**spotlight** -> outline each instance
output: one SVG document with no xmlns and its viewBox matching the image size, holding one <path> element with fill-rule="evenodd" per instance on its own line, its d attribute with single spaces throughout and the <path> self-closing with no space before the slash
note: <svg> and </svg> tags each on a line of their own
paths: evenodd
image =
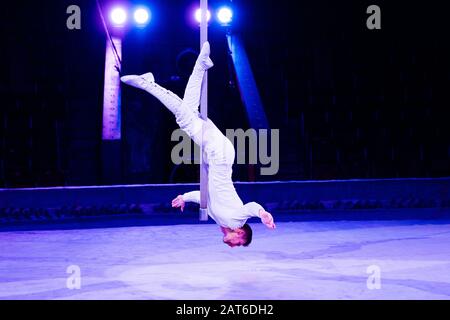
<svg viewBox="0 0 450 320">
<path fill-rule="evenodd" d="M 232 20 L 233 14 L 233 13 L 231 9 L 227 7 L 223 7 L 218 10 L 217 17 L 219 21 L 222 25 L 229 25 Z"/>
<path fill-rule="evenodd" d="M 123 25 L 126 21 L 127 20 L 127 16 L 126 12 L 123 8 L 117 7 L 111 11 L 110 18 L 113 24 L 119 26 Z"/>
<path fill-rule="evenodd" d="M 198 23 L 201 23 L 202 13 L 200 8 L 195 11 L 195 18 Z M 211 14 L 209 10 L 207 10 L 207 21 L 209 22 L 211 18 Z"/>
<path fill-rule="evenodd" d="M 137 24 L 142 26 L 143 25 L 147 24 L 149 22 L 151 14 L 148 9 L 143 8 L 139 8 L 135 10 L 134 15 L 134 19 Z"/>
</svg>

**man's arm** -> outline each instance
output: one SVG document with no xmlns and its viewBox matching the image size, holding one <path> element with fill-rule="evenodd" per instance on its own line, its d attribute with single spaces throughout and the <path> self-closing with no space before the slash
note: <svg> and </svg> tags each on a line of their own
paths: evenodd
<svg viewBox="0 0 450 320">
<path fill-rule="evenodd" d="M 272 216 L 269 212 L 265 211 L 263 207 L 259 204 L 255 202 L 251 202 L 244 205 L 244 209 L 248 218 L 253 217 L 257 217 L 261 218 L 262 223 L 264 223 L 268 228 L 275 229 L 276 227 L 274 220 Z"/>
<path fill-rule="evenodd" d="M 200 191 L 192 191 L 178 196 L 174 199 L 172 201 L 172 207 L 176 208 L 180 207 L 183 212 L 185 205 L 186 202 L 194 202 L 198 204 L 200 203 Z"/>
<path fill-rule="evenodd" d="M 186 202 L 194 202 L 198 204 L 200 203 L 200 191 L 191 191 L 193 192 L 184 193 L 182 196 L 183 200 Z"/>
</svg>

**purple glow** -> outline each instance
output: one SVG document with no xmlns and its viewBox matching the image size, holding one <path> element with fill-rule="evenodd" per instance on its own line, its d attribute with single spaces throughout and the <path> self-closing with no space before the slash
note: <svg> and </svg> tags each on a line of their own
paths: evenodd
<svg viewBox="0 0 450 320">
<path fill-rule="evenodd" d="M 111 22 L 118 26 L 122 25 L 126 22 L 127 18 L 127 14 L 125 10 L 124 9 L 120 7 L 116 7 L 111 11 L 110 18 Z"/>
<path fill-rule="evenodd" d="M 197 9 L 195 12 L 195 18 L 198 23 L 202 22 L 201 21 L 202 14 L 201 9 Z M 209 10 L 207 12 L 207 21 L 210 21 L 211 18 L 211 14 Z"/>
</svg>

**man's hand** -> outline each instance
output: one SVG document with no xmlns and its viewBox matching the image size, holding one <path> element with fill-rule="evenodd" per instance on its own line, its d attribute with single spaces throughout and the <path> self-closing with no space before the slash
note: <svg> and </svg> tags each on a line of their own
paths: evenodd
<svg viewBox="0 0 450 320">
<path fill-rule="evenodd" d="M 181 208 L 181 211 L 183 211 L 185 206 L 185 201 L 183 199 L 182 195 L 178 195 L 175 199 L 172 200 L 172 207 L 175 208 Z"/>
<path fill-rule="evenodd" d="M 271 214 L 262 209 L 260 209 L 260 217 L 262 221 L 267 227 L 271 229 L 275 229 L 276 227 L 274 220 Z"/>
</svg>

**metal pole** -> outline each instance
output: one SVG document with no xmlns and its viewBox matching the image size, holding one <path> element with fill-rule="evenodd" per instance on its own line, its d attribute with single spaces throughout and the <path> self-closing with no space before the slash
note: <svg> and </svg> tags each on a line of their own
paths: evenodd
<svg viewBox="0 0 450 320">
<path fill-rule="evenodd" d="M 203 142 L 200 148 L 200 208 L 199 217 L 200 221 L 208 221 L 207 208 L 208 184 L 208 176 L 207 165 L 204 161 L 203 154 Z M 207 19 L 208 7 L 208 0 L 200 0 L 201 17 L 200 28 L 200 49 L 203 45 L 208 39 L 208 23 Z M 208 73 L 206 70 L 204 77 L 202 85 L 201 102 L 200 107 L 200 111 L 202 119 L 206 121 L 208 116 L 208 99 L 207 95 L 208 87 Z M 204 128 L 202 128 L 202 138 L 203 136 Z"/>
</svg>

